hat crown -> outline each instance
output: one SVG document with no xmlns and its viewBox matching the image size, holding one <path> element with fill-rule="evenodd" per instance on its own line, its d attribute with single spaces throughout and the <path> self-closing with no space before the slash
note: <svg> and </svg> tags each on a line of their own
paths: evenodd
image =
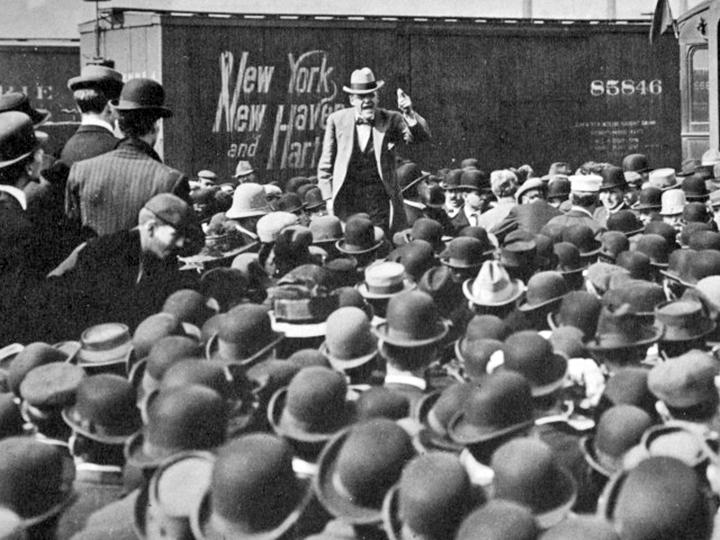
<svg viewBox="0 0 720 540">
<path fill-rule="evenodd" d="M 572 175 L 568 177 L 571 185 L 571 191 L 576 192 L 580 192 L 597 193 L 603 180 L 601 176 L 596 174 L 583 174 L 579 175 Z"/>
<path fill-rule="evenodd" d="M 598 243 L 591 228 L 585 225 L 579 224 L 566 227 L 563 233 L 562 238 L 564 242 L 568 242 L 574 244 L 579 250 L 581 255 L 583 255 L 593 251 L 598 248 Z"/>
<path fill-rule="evenodd" d="M 201 326 L 214 312 L 207 306 L 207 299 L 200 293 L 191 289 L 181 289 L 170 294 L 165 301 L 163 305 L 162 311 L 173 314 L 176 318 L 182 322 L 189 322 L 197 326 Z"/>
<path fill-rule="evenodd" d="M 451 264 L 455 264 L 460 263 L 471 266 L 478 265 L 482 262 L 485 257 L 485 253 L 490 246 L 485 245 L 478 238 L 467 237 L 458 237 L 451 240 L 448 244 L 446 249 L 440 256 L 448 259 Z"/>
<path fill-rule="evenodd" d="M 324 367 L 315 366 L 302 369 L 294 376 L 288 387 L 286 402 L 286 411 L 295 419 L 310 427 L 310 431 L 317 431 L 327 424 L 331 423 L 336 426 L 338 422 L 329 422 L 344 411 L 346 407 L 347 386 L 344 376 L 340 373 Z"/>
<path fill-rule="evenodd" d="M 374 226 L 371 220 L 363 217 L 355 217 L 348 220 L 345 227 L 345 243 L 353 248 L 362 250 L 370 248 L 376 244 Z"/>
<path fill-rule="evenodd" d="M 221 343 L 231 345 L 232 352 L 235 357 L 228 359 L 237 360 L 249 358 L 273 340 L 274 336 L 267 307 L 256 304 L 241 304 L 233 308 L 225 314 L 221 321 L 218 336 Z"/>
<path fill-rule="evenodd" d="M 632 210 L 622 210 L 608 216 L 607 227 L 610 231 L 620 231 L 626 233 L 641 231 L 644 227 L 642 223 Z"/>
<path fill-rule="evenodd" d="M 262 185 L 248 182 L 238 185 L 235 189 L 233 196 L 232 206 L 225 214 L 230 218 L 250 217 L 267 214 L 270 210 L 267 200 L 265 190 Z"/>
<path fill-rule="evenodd" d="M 645 254 L 650 258 L 652 262 L 659 263 L 666 263 L 668 260 L 670 250 L 665 239 L 662 236 L 654 234 L 643 234 L 637 241 L 635 249 L 640 252 Z"/>
<path fill-rule="evenodd" d="M 377 90 L 383 86 L 384 82 L 382 81 L 376 80 L 375 76 L 371 69 L 367 67 L 363 67 L 352 72 L 350 82 L 350 87 L 344 87 L 344 90 L 349 93 L 365 93 Z"/>
<path fill-rule="evenodd" d="M 389 336 L 413 340 L 418 340 L 426 338 L 428 334 L 428 329 L 436 329 L 440 319 L 438 310 L 431 296 L 421 291 L 412 290 L 397 294 L 390 299 L 387 307 L 386 318 Z"/>
<path fill-rule="evenodd" d="M 528 507 L 508 500 L 498 499 L 492 499 L 470 514 L 463 522 L 456 536 L 456 540 L 478 540 L 486 538 L 522 540 L 532 540 L 538 537 L 539 532 L 535 518 Z"/>
<path fill-rule="evenodd" d="M 77 389 L 80 383 L 85 376 L 85 371 L 79 366 L 65 362 L 52 362 L 34 368 L 27 373 L 20 386 L 19 392 L 22 398 L 28 403 L 36 407 L 60 407 L 68 405 L 74 402 Z"/>
<path fill-rule="evenodd" d="M 671 168 L 662 168 L 660 169 L 655 169 L 649 173 L 648 181 L 650 186 L 658 188 L 662 190 L 675 186 L 677 183 L 675 170 Z"/>
<path fill-rule="evenodd" d="M 165 93 L 161 84 L 154 80 L 145 78 L 136 78 L 129 81 L 125 84 L 120 94 L 119 102 L 120 106 L 140 109 L 149 108 L 159 108 L 163 107 L 165 98 Z"/>
<path fill-rule="evenodd" d="M 0 167 L 2 167 L 4 162 L 13 162 L 32 152 L 38 147 L 38 143 L 30 117 L 22 112 L 12 111 L 0 112 Z"/>
<path fill-rule="evenodd" d="M 26 346 L 11 362 L 8 371 L 7 381 L 9 388 L 14 394 L 19 395 L 20 386 L 23 380 L 30 371 L 36 367 L 54 362 L 63 362 L 67 360 L 67 355 L 63 352 L 43 342 L 35 342 Z"/>
<path fill-rule="evenodd" d="M 458 382 L 452 384 L 444 389 L 435 402 L 429 412 L 428 416 L 432 415 L 442 428 L 446 429 L 453 416 L 463 409 L 468 399 L 472 394 L 476 386 L 470 382 Z"/>
<path fill-rule="evenodd" d="M 610 166 L 606 166 L 601 170 L 600 175 L 602 179 L 599 190 L 617 188 L 626 188 L 627 184 L 622 167 Z"/>
<path fill-rule="evenodd" d="M 239 177 L 248 175 L 254 172 L 253 168 L 249 161 L 245 160 L 242 160 L 237 163 L 234 176 Z"/>
<path fill-rule="evenodd" d="M 554 354 L 551 343 L 534 331 L 522 331 L 511 335 L 506 340 L 504 346 L 504 368 L 519 372 L 528 380 L 533 388 L 544 386 L 563 378 L 567 369 L 567 362 L 563 357 Z"/>
<path fill-rule="evenodd" d="M 611 230 L 604 233 L 601 239 L 603 250 L 604 253 L 615 257 L 620 253 L 629 249 L 629 241 L 626 235 L 619 231 L 613 231 Z"/>
<path fill-rule="evenodd" d="M 465 339 L 472 341 L 482 339 L 493 339 L 503 341 L 511 333 L 511 329 L 503 320 L 496 316 L 492 315 L 475 315 L 468 323 L 465 330 Z"/>
<path fill-rule="evenodd" d="M 343 360 L 353 359 L 368 354 L 376 349 L 376 341 L 371 331 L 370 323 L 364 311 L 357 307 L 349 306 L 339 308 L 328 317 L 326 325 L 326 342 L 329 354 L 337 358 Z"/>
<path fill-rule="evenodd" d="M 623 158 L 622 166 L 625 171 L 642 172 L 649 170 L 649 164 L 647 156 L 643 154 L 630 154 Z"/>
<path fill-rule="evenodd" d="M 472 379 L 481 379 L 487 376 L 487 365 L 493 355 L 498 351 L 504 351 L 504 346 L 501 341 L 492 339 L 481 339 L 475 340 L 463 339 L 459 347 L 466 375 Z"/>
<path fill-rule="evenodd" d="M 570 326 L 574 326 L 582 330 L 586 337 L 592 337 L 595 333 L 602 306 L 600 300 L 588 292 L 582 291 L 572 291 L 564 296 L 557 314 L 557 321 L 560 326 L 566 325 Z"/>
<path fill-rule="evenodd" d="M 682 214 L 686 201 L 685 193 L 680 189 L 671 189 L 664 192 L 661 199 L 661 206 L 660 215 L 669 215 Z"/>
<path fill-rule="evenodd" d="M 626 452 L 639 443 L 644 432 L 653 425 L 653 421 L 647 412 L 636 406 L 625 404 L 620 404 L 612 407 L 603 413 L 598 422 L 594 442 L 596 449 L 615 459 L 621 459 Z"/>
<path fill-rule="evenodd" d="M 534 274 L 528 281 L 526 295 L 527 303 L 532 306 L 553 300 L 559 299 L 567 293 L 568 289 L 566 282 L 561 273 L 554 271 L 545 271 Z"/>
<path fill-rule="evenodd" d="M 580 251 L 575 244 L 563 241 L 555 243 L 552 250 L 558 259 L 558 269 L 562 271 L 579 269 L 581 267 L 582 263 L 580 255 Z"/>
<path fill-rule="evenodd" d="M 151 348 L 147 357 L 146 372 L 159 382 L 167 369 L 177 362 L 188 359 L 196 359 L 201 357 L 201 349 L 196 340 L 183 336 L 167 336 L 159 339 Z"/>
<path fill-rule="evenodd" d="M 105 435 L 129 435 L 141 427 L 141 420 L 137 406 L 135 389 L 127 379 L 116 375 L 108 374 L 99 374 L 85 378 L 78 386 L 74 410 L 76 414 L 75 421 L 88 431 L 93 432 L 101 432 Z"/>
<path fill-rule="evenodd" d="M 310 222 L 309 227 L 313 235 L 313 242 L 337 240 L 343 236 L 341 221 L 335 216 L 326 215 L 328 216 L 320 216 L 313 218 Z"/>
<path fill-rule="evenodd" d="M 356 402 L 356 411 L 358 420 L 361 421 L 379 417 L 397 420 L 408 417 L 410 410 L 410 404 L 408 398 L 399 392 L 393 391 L 383 387 L 373 387 L 368 390 L 361 393 Z"/>
<path fill-rule="evenodd" d="M 532 421 L 533 415 L 532 395 L 529 382 L 519 373 L 507 371 L 499 371 L 491 374 L 479 388 L 474 389 L 466 401 L 463 409 L 466 421 L 473 426 L 486 428 L 498 431 Z"/>
<path fill-rule="evenodd" d="M 486 291 L 492 293 L 502 292 L 511 284 L 509 275 L 503 265 L 494 260 L 490 261 L 485 261 L 482 266 L 477 277 L 473 283 L 472 289 L 474 294 Z"/>
<path fill-rule="evenodd" d="M 403 265 L 397 262 L 381 261 L 366 267 L 364 274 L 364 279 L 369 288 L 389 288 L 402 285 L 405 269 Z"/>
<path fill-rule="evenodd" d="M 164 373 L 161 380 L 160 389 L 183 386 L 194 384 L 205 386 L 215 391 L 222 397 L 226 399 L 230 398 L 233 388 L 228 376 L 226 369 L 221 363 L 200 361 L 192 359 L 190 360 L 182 360 L 171 365 Z"/>
</svg>

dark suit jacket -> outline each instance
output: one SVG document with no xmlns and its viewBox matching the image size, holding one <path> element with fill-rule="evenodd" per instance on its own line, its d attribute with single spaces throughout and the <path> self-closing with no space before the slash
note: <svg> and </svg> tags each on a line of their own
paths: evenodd
<svg viewBox="0 0 720 540">
<path fill-rule="evenodd" d="M 410 128 L 401 113 L 382 109 L 377 109 L 372 133 L 377 166 L 379 175 L 384 184 L 390 199 L 392 211 L 390 223 L 390 230 L 399 231 L 406 227 L 406 219 L 401 192 L 397 181 L 395 159 L 395 146 L 400 143 L 409 144 L 429 140 L 430 134 L 426 121 L 416 113 L 417 123 Z M 355 112 L 353 108 L 347 108 L 331 114 L 328 119 L 324 137 L 322 153 L 318 163 L 318 184 L 325 200 L 334 199 L 340 194 L 345 180 L 353 149 L 353 145 L 356 132 L 355 125 Z"/>
<path fill-rule="evenodd" d="M 91 158 L 114 150 L 121 141 L 106 129 L 100 126 L 92 125 L 81 125 L 75 133 L 70 137 L 61 151 L 60 159 L 70 168 L 75 162 Z"/>
<path fill-rule="evenodd" d="M 545 201 L 541 200 L 537 200 L 529 204 L 519 204 L 513 207 L 507 217 L 490 232 L 496 232 L 500 231 L 506 234 L 518 228 L 529 232 L 533 234 L 538 234 L 545 224 L 553 218 L 562 214 L 559 210 L 553 207 Z"/>
<path fill-rule="evenodd" d="M 189 202 L 189 187 L 188 178 L 182 173 L 163 164 L 152 148 L 141 140 L 124 139 L 114 151 L 89 159 L 77 162 L 71 167 L 66 190 L 65 207 L 68 217 L 93 230 L 99 236 L 130 229 L 136 226 L 139 211 L 150 198 L 160 193 L 171 192 Z"/>
<path fill-rule="evenodd" d="M 462 206 L 459 211 L 451 220 L 454 230 L 453 236 L 457 236 L 457 235 L 461 230 L 470 225 L 469 221 Z"/>
</svg>

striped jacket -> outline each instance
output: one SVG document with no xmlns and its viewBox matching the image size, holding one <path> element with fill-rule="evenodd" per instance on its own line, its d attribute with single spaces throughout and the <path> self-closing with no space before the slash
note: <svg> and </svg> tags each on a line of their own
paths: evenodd
<svg viewBox="0 0 720 540">
<path fill-rule="evenodd" d="M 182 173 L 163 164 L 159 157 L 149 145 L 142 141 L 133 139 L 125 139 L 112 151 L 93 158 L 77 162 L 71 167 L 66 188 L 65 209 L 68 218 L 92 230 L 98 235 L 104 235 L 123 230 L 131 229 L 137 225 L 138 213 L 147 201 L 155 195 L 164 192 L 171 192 L 189 201 L 189 189 L 188 178 Z"/>
</svg>

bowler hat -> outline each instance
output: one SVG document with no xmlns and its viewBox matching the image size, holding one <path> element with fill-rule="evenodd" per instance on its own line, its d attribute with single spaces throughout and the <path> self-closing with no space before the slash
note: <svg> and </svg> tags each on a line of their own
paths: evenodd
<svg viewBox="0 0 720 540">
<path fill-rule="evenodd" d="M 123 85 L 123 74 L 109 67 L 99 65 L 89 64 L 82 67 L 80 75 L 70 78 L 67 83 L 67 87 L 71 91 L 88 88 L 98 88 L 103 92 L 108 100 L 113 100 L 118 98 L 121 92 Z"/>
<path fill-rule="evenodd" d="M 347 220 L 345 227 L 345 238 L 337 241 L 336 246 L 339 251 L 350 255 L 368 253 L 377 250 L 382 244 L 382 238 L 373 223 L 369 218 L 358 216 L 353 216 Z"/>
<path fill-rule="evenodd" d="M 570 180 L 565 176 L 558 176 L 550 179 L 547 190 L 547 199 L 550 200 L 562 198 L 562 199 L 566 199 L 569 195 L 571 191 L 571 187 Z"/>
<path fill-rule="evenodd" d="M 378 261 L 366 267 L 364 273 L 364 282 L 358 284 L 357 289 L 364 298 L 371 299 L 387 299 L 401 292 L 413 289 L 415 285 L 405 279 L 405 269 L 402 264 L 397 262 L 383 261 Z"/>
<path fill-rule="evenodd" d="M 523 183 L 518 189 L 515 194 L 516 201 L 521 201 L 521 196 L 529 191 L 534 190 L 539 190 L 543 196 L 543 199 L 546 189 L 546 184 L 539 178 L 530 178 Z"/>
<path fill-rule="evenodd" d="M 534 274 L 528 281 L 525 299 L 518 307 L 519 311 L 530 312 L 560 301 L 563 296 L 569 291 L 566 282 L 561 273 L 554 271 L 545 271 Z"/>
<path fill-rule="evenodd" d="M 66 354 L 60 350 L 42 342 L 35 342 L 29 344 L 14 357 L 11 362 L 8 369 L 7 382 L 9 388 L 14 394 L 19 396 L 20 388 L 22 382 L 29 372 L 36 367 L 54 362 L 64 362 L 69 358 Z"/>
<path fill-rule="evenodd" d="M 643 232 L 644 226 L 632 210 L 621 210 L 611 214 L 607 220 L 607 227 L 609 231 L 620 231 L 629 237 Z"/>
<path fill-rule="evenodd" d="M 675 170 L 671 168 L 662 168 L 653 170 L 649 173 L 648 180 L 649 186 L 657 188 L 664 192 L 673 189 L 679 189 L 680 185 L 675 175 Z"/>
<path fill-rule="evenodd" d="M 349 306 L 339 308 L 327 318 L 326 329 L 326 339 L 320 347 L 320 351 L 328 360 L 333 368 L 341 372 L 360 366 L 369 362 L 377 356 L 377 339 L 372 332 L 369 319 L 364 311 L 357 307 Z"/>
<path fill-rule="evenodd" d="M 448 266 L 437 266 L 427 270 L 422 276 L 418 283 L 418 289 L 430 295 L 443 314 L 446 314 L 453 311 L 457 308 L 457 302 L 462 299 L 461 288 L 460 284 L 456 282 L 453 276 L 453 272 Z"/>
<path fill-rule="evenodd" d="M 649 257 L 652 265 L 659 268 L 667 268 L 669 255 L 672 250 L 663 237 L 655 234 L 643 234 L 637 241 L 635 247 L 636 251 L 643 253 Z"/>
<path fill-rule="evenodd" d="M 18 112 L 2 112 L 0 115 L 0 169 L 10 166 L 28 157 L 39 147 L 39 143 L 36 137 L 30 117 L 25 114 Z M 0 100 L 5 97 L 0 95 Z"/>
<path fill-rule="evenodd" d="M 165 372 L 174 364 L 187 359 L 198 360 L 202 358 L 202 350 L 198 342 L 190 338 L 182 336 L 166 336 L 159 339 L 151 348 L 146 358 L 146 366 L 142 377 L 141 386 L 138 390 L 138 398 L 141 400 L 146 397 L 154 390 L 158 388 Z"/>
<path fill-rule="evenodd" d="M 275 436 L 259 433 L 255 433 L 236 438 L 220 448 L 214 465 L 209 488 L 202 496 L 198 506 L 190 517 L 193 536 L 202 540 L 219 538 L 280 539 L 295 525 L 309 501 L 311 493 L 307 484 L 295 477 L 292 466 L 292 451 L 288 443 Z"/>
<path fill-rule="evenodd" d="M 61 408 L 74 402 L 78 387 L 86 375 L 82 368 L 65 362 L 52 362 L 34 368 L 28 372 L 20 385 L 19 391 L 22 399 L 29 405 L 41 410 L 56 409 Z"/>
<path fill-rule="evenodd" d="M 350 86 L 343 86 L 344 91 L 349 94 L 361 95 L 375 92 L 384 86 L 384 81 L 380 80 L 376 80 L 374 75 L 370 68 L 367 67 L 363 67 L 352 72 L 350 80 Z"/>
<path fill-rule="evenodd" d="M 598 298 L 586 291 L 572 291 L 564 296 L 557 311 L 548 315 L 548 321 L 552 329 L 562 326 L 573 326 L 579 328 L 583 333 L 586 338 L 591 338 L 595 333 L 601 309 L 601 303 Z"/>
<path fill-rule="evenodd" d="M 629 249 L 629 242 L 625 233 L 618 231 L 614 231 L 610 230 L 602 234 L 601 241 L 602 246 L 599 254 L 613 262 L 615 261 L 618 254 Z"/>
<path fill-rule="evenodd" d="M 714 514 L 705 496 L 696 472 L 689 466 L 674 458 L 658 456 L 645 459 L 632 469 L 618 474 L 607 484 L 600 499 L 598 514 L 613 523 L 616 530 L 622 531 L 622 537 L 630 539 L 656 539 L 693 540 L 710 537 Z"/>
<path fill-rule="evenodd" d="M 273 211 L 280 212 L 297 213 L 303 209 L 303 202 L 299 196 L 295 193 L 285 193 L 272 203 L 271 207 Z"/>
<path fill-rule="evenodd" d="M 19 112 L 29 117 L 33 126 L 37 127 L 50 120 L 51 114 L 48 110 L 35 108 L 31 106 L 27 95 L 19 92 L 8 92 L 0 96 L 0 114 L 8 112 Z"/>
<path fill-rule="evenodd" d="M 644 432 L 653 425 L 653 420 L 647 412 L 636 406 L 625 404 L 620 404 L 607 409 L 601 416 L 597 424 L 594 436 L 586 436 L 581 443 L 581 448 L 587 462 L 593 470 L 608 478 L 623 467 L 622 461 L 625 453 L 640 442 Z"/>
<path fill-rule="evenodd" d="M 146 202 L 143 208 L 151 212 L 164 223 L 173 227 L 181 232 L 185 232 L 187 228 L 191 223 L 194 215 L 192 207 L 179 197 L 170 193 L 161 193 L 154 196 Z"/>
<path fill-rule="evenodd" d="M 461 341 L 473 341 L 481 339 L 492 339 L 502 341 L 511 334 L 511 329 L 509 325 L 497 316 L 485 314 L 483 315 L 476 315 L 466 324 L 464 336 Z"/>
<path fill-rule="evenodd" d="M 136 467 L 143 469 L 154 469 L 165 459 L 176 453 L 183 451 L 213 449 L 225 441 L 228 416 L 227 406 L 219 394 L 207 387 L 198 385 L 167 388 L 154 395 L 147 405 L 147 425 L 127 440 L 124 449 L 127 462 Z"/>
<path fill-rule="evenodd" d="M 111 101 L 111 105 L 117 110 L 122 112 L 131 111 L 145 111 L 156 113 L 159 118 L 168 118 L 173 116 L 172 110 L 164 106 L 165 94 L 164 90 L 161 84 L 154 80 L 145 78 L 136 78 L 129 81 L 124 85 L 118 99 Z"/>
<path fill-rule="evenodd" d="M 525 241 L 506 241 L 501 248 L 500 259 L 501 264 L 507 269 L 521 269 L 529 274 L 533 272 L 536 261 L 537 247 L 534 239 Z"/>
<path fill-rule="evenodd" d="M 528 507 L 509 500 L 494 498 L 468 515 L 461 525 L 454 540 L 537 540 L 539 532 L 537 523 L 532 513 Z"/>
<path fill-rule="evenodd" d="M 466 280 L 463 284 L 463 292 L 466 298 L 474 304 L 482 306 L 504 306 L 518 299 L 524 291 L 524 285 L 519 279 L 511 280 L 505 268 L 496 260 L 487 260 L 483 264 L 476 278 Z"/>
<path fill-rule="evenodd" d="M 616 261 L 617 267 L 626 270 L 630 279 L 643 280 L 651 280 L 653 265 L 651 259 L 646 253 L 637 250 L 635 251 L 625 251 L 618 254 Z"/>
<path fill-rule="evenodd" d="M 706 229 L 704 227 L 695 230 L 689 237 L 687 245 L 691 249 L 699 251 L 709 249 L 717 251 L 720 251 L 720 233 L 711 230 L 710 228 Z M 687 224 L 684 228 L 688 228 L 692 224 Z"/>
<path fill-rule="evenodd" d="M 429 176 L 429 173 L 424 174 L 421 169 L 416 163 L 410 161 L 402 164 L 396 169 L 396 175 L 398 183 L 401 189 L 401 193 L 407 192 L 421 181 Z"/>
<path fill-rule="evenodd" d="M 462 409 L 476 387 L 474 383 L 468 382 L 456 382 L 441 390 L 426 394 L 417 402 L 414 411 L 414 417 L 421 426 L 420 430 L 413 439 L 413 443 L 418 451 L 423 453 L 431 449 L 435 449 L 457 453 L 461 452 L 464 446 L 453 442 L 448 435 L 448 429 L 451 419 Z"/>
<path fill-rule="evenodd" d="M 563 232 L 562 237 L 563 242 L 568 242 L 574 244 L 580 252 L 581 259 L 595 256 L 599 253 L 601 246 L 601 242 L 597 240 L 591 228 L 586 225 L 577 224 L 566 227 Z"/>
<path fill-rule="evenodd" d="M 440 253 L 439 257 L 441 263 L 452 268 L 465 269 L 479 268 L 482 264 L 494 250 L 494 246 L 488 240 L 485 244 L 479 239 L 471 237 L 457 237 L 450 241 L 444 251 Z"/>
<path fill-rule="evenodd" d="M 309 228 L 313 236 L 313 244 L 335 243 L 343 237 L 343 232 L 341 222 L 336 216 L 316 216 L 309 222 Z"/>
<path fill-rule="evenodd" d="M 686 224 L 693 223 L 710 224 L 712 215 L 711 211 L 705 203 L 697 202 L 689 202 L 683 210 L 682 218 Z"/>
<path fill-rule="evenodd" d="M 275 392 L 270 401 L 267 411 L 268 420 L 276 433 L 291 440 L 303 443 L 322 444 L 328 441 L 333 435 L 353 421 L 354 417 L 354 403 L 347 400 L 347 385 L 342 374 L 331 369 L 317 366 L 301 369 L 293 378 L 288 386 Z"/>
<path fill-rule="evenodd" d="M 696 201 L 701 202 L 707 201 L 709 194 L 706 185 L 705 179 L 694 173 L 693 175 L 686 177 L 682 182 L 681 188 L 685 194 L 686 200 L 692 202 Z"/>
<path fill-rule="evenodd" d="M 476 169 L 463 169 L 460 178 L 458 188 L 459 189 L 478 191 L 491 188 L 488 175 L 484 171 Z"/>
<path fill-rule="evenodd" d="M 602 296 L 602 305 L 611 307 L 613 310 L 624 304 L 629 304 L 634 312 L 639 316 L 654 317 L 655 308 L 666 301 L 664 290 L 660 285 L 647 281 L 631 279 L 618 286 L 613 286 Z"/>
<path fill-rule="evenodd" d="M 550 394 L 562 387 L 568 367 L 567 360 L 561 355 L 554 353 L 551 343 L 542 337 L 534 330 L 515 332 L 506 339 L 503 347 L 504 355 L 503 368 L 518 372 L 526 378 L 530 384 L 533 397 L 538 397 Z"/>
<path fill-rule="evenodd" d="M 682 259 L 685 264 L 680 267 L 679 282 L 687 286 L 691 286 L 697 283 L 701 279 L 706 277 L 720 274 L 720 252 L 710 249 L 699 250 L 701 251 L 689 250 L 682 250 L 679 252 L 687 254 L 686 258 Z M 671 271 L 673 261 L 671 257 L 667 277 L 674 277 Z M 677 249 L 673 254 L 678 253 Z"/>
<path fill-rule="evenodd" d="M 587 269 L 588 265 L 581 257 L 580 251 L 575 244 L 563 241 L 554 244 L 553 251 L 558 260 L 556 270 L 565 276 L 570 276 L 578 274 Z"/>
<path fill-rule="evenodd" d="M 624 304 L 612 310 L 608 307 L 603 308 L 600 315 L 595 336 L 586 343 L 586 347 L 589 351 L 600 353 L 625 349 L 646 348 L 661 338 L 663 331 L 646 324 L 633 311 L 629 304 Z"/>
<path fill-rule="evenodd" d="M 697 350 L 692 350 L 680 356 L 654 366 L 648 376 L 648 386 L 652 393 L 671 407 L 683 409 L 706 403 L 718 403 L 718 394 L 714 382 L 714 378 L 718 373 L 717 364 L 710 354 Z"/>
<path fill-rule="evenodd" d="M 662 342 L 680 342 L 697 340 L 706 336 L 715 329 L 715 323 L 704 310 L 701 303 L 694 301 L 681 299 L 676 301 L 671 301 L 658 305 L 655 309 L 655 325 L 663 329 Z"/>
<path fill-rule="evenodd" d="M 655 405 L 656 399 L 650 391 L 648 387 L 648 379 L 649 369 L 642 367 L 628 366 L 620 368 L 611 375 L 607 380 L 605 388 L 603 391 L 601 402 L 603 401 L 609 406 L 621 404 L 625 404 L 634 405 L 642 409 L 652 416 L 656 416 Z"/>
<path fill-rule="evenodd" d="M 463 407 L 448 422 L 447 431 L 451 440 L 458 444 L 467 446 L 490 441 L 529 429 L 534 423 L 531 388 L 527 380 L 519 372 L 499 371 L 490 375 L 481 387 L 476 387 L 467 398 Z"/>
<path fill-rule="evenodd" d="M 404 267 L 405 274 L 415 282 L 417 282 L 425 272 L 437 264 L 435 253 L 431 244 L 425 240 L 417 239 L 402 245 L 389 253 L 386 259 L 387 261 L 399 263 Z"/>
<path fill-rule="evenodd" d="M 141 427 L 141 421 L 139 412 L 136 406 L 135 390 L 128 380 L 117 375 L 105 374 L 98 374 L 87 378 L 80 382 L 76 394 L 75 403 L 63 410 L 62 414 L 65 421 L 74 431 L 88 438 L 102 443 L 119 445 L 125 443 L 127 439 Z"/>
<path fill-rule="evenodd" d="M 163 337 L 171 335 L 186 335 L 183 329 L 181 322 L 172 314 L 160 312 L 152 315 L 143 320 L 136 328 L 133 334 L 132 343 L 134 355 L 136 360 L 145 358 L 156 341 Z"/>
<path fill-rule="evenodd" d="M 306 210 L 311 211 L 318 209 L 326 205 L 326 201 L 323 196 L 321 190 L 318 188 L 313 186 L 306 191 L 303 196 L 303 204 Z"/>
<path fill-rule="evenodd" d="M 638 200 L 632 205 L 632 209 L 638 211 L 660 210 L 661 206 L 662 191 L 658 188 L 649 186 L 649 187 L 644 188 L 638 192 Z"/>
<path fill-rule="evenodd" d="M 439 342 L 447 335 L 448 329 L 447 323 L 441 319 L 437 307 L 434 303 L 431 296 L 421 291 L 406 291 L 391 297 L 388 303 L 386 314 L 386 320 L 375 327 L 376 335 L 385 343 L 400 347 L 420 347 L 434 344 Z"/>
<path fill-rule="evenodd" d="M 445 204 L 445 196 L 444 191 L 439 184 L 424 182 L 417 187 L 420 202 L 430 208 L 444 208 Z"/>
<path fill-rule="evenodd" d="M 168 296 L 163 305 L 162 311 L 173 314 L 176 318 L 182 322 L 188 322 L 200 328 L 208 318 L 217 313 L 217 307 L 212 305 L 207 298 L 197 291 L 190 289 L 181 289 L 174 292 Z"/>
<path fill-rule="evenodd" d="M 472 340 L 464 337 L 455 342 L 455 355 L 457 359 L 461 364 L 464 370 L 465 377 L 480 384 L 481 384 L 491 371 L 492 364 L 499 358 L 504 358 L 504 346 L 502 342 L 498 340 L 485 338 Z"/>
<path fill-rule="evenodd" d="M 233 194 L 233 200 L 231 208 L 224 214 L 231 219 L 238 219 L 250 217 L 262 216 L 269 213 L 270 209 L 263 186 L 255 183 L 243 183 L 236 188 Z"/>
<path fill-rule="evenodd" d="M 598 191 L 602 191 L 614 189 L 627 189 L 628 185 L 621 167 L 611 166 L 605 166 L 600 172 L 600 176 L 603 178 Z"/>
<path fill-rule="evenodd" d="M 525 438 L 515 438 L 505 443 L 496 450 L 491 459 L 491 466 L 495 473 L 493 482 L 494 490 L 494 497 L 515 501 L 528 506 L 532 510 L 540 528 L 549 528 L 564 519 L 575 501 L 577 493 L 577 487 L 571 475 L 560 463 L 550 447 L 539 439 Z"/>
<path fill-rule="evenodd" d="M 73 481 L 75 474 L 73 463 L 69 456 L 56 445 L 46 444 L 30 437 L 10 437 L 0 441 L 0 506 L 11 509 L 22 518 L 21 526 L 26 530 L 59 515 L 75 498 L 73 487 Z"/>
<path fill-rule="evenodd" d="M 623 158 L 622 165 L 624 171 L 631 171 L 641 173 L 648 172 L 650 169 L 647 156 L 643 154 L 629 154 Z"/>
<path fill-rule="evenodd" d="M 464 169 L 453 169 L 447 173 L 441 183 L 441 187 L 446 190 L 456 190 L 460 189 L 460 180 Z"/>
<path fill-rule="evenodd" d="M 483 502 L 476 494 L 465 470 L 456 456 L 441 452 L 431 452 L 419 456 L 410 461 L 403 470 L 399 483 L 387 493 L 383 507 L 383 527 L 390 540 L 399 540 L 409 535 L 427 538 L 452 538 L 466 515 L 476 506 Z"/>
<path fill-rule="evenodd" d="M 327 443 L 319 458 L 319 472 L 315 478 L 313 487 L 320 502 L 331 515 L 340 518 L 345 522 L 355 525 L 379 524 L 382 519 L 382 505 L 385 495 L 398 480 L 404 467 L 414 454 L 410 437 L 399 425 L 388 419 L 377 418 L 355 425 L 342 431 Z"/>
<path fill-rule="evenodd" d="M 207 343 L 206 354 L 208 358 L 212 357 L 216 346 L 218 356 L 227 361 L 239 362 L 243 364 L 251 364 L 258 360 L 280 342 L 283 337 L 281 333 L 273 331 L 267 307 L 256 304 L 239 304 L 223 315 L 216 338 L 217 344 L 213 338 Z"/>
<path fill-rule="evenodd" d="M 678 247 L 676 239 L 677 239 L 677 230 L 671 225 L 662 221 L 652 221 L 645 225 L 644 234 L 656 234 L 662 236 L 666 241 L 673 251 Z"/>
</svg>

